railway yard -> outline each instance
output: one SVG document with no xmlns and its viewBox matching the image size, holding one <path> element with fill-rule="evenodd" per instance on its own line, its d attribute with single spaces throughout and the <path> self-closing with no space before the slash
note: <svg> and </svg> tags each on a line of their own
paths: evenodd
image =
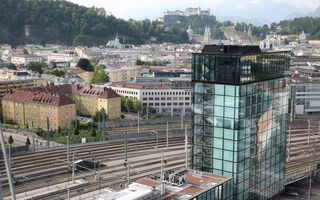
<svg viewBox="0 0 320 200">
<path fill-rule="evenodd" d="M 63 147 L 55 149 L 35 152 L 12 156 L 11 160 L 12 166 L 12 173 L 15 180 L 15 189 L 18 199 L 56 199 L 58 194 L 59 199 L 66 198 L 68 187 L 70 191 L 70 197 L 79 196 L 79 191 L 83 194 L 99 190 L 99 188 L 116 188 L 123 187 L 127 180 L 127 167 L 124 166 L 124 142 L 100 142 L 102 143 L 89 144 L 74 146 L 70 146 L 70 160 L 75 152 L 75 160 L 86 160 L 99 162 L 106 166 L 95 170 L 78 170 L 75 174 L 75 185 L 72 181 L 72 174 L 67 165 L 67 148 Z M 168 148 L 166 148 L 166 138 L 159 138 L 158 147 L 154 137 L 137 141 L 131 140 L 128 141 L 128 161 L 130 165 L 130 180 L 134 181 L 146 176 L 154 176 L 160 174 L 161 158 L 161 151 L 165 151 L 165 159 L 167 163 L 164 170 L 176 170 L 185 167 L 185 146 L 184 137 L 180 135 L 175 137 L 171 136 L 169 139 Z M 4 162 L 1 158 L 0 163 L 0 180 L 3 185 L 3 192 L 5 197 L 10 197 L 10 191 L 7 182 L 7 177 L 5 171 Z M 177 125 L 169 125 L 169 131 L 173 132 Z M 147 131 L 148 127 L 141 127 L 141 132 Z M 161 130 L 161 125 L 156 127 L 157 131 Z M 64 188 L 55 186 L 64 184 Z M 116 133 L 122 132 L 120 127 Z M 42 193 L 35 193 L 38 189 Z M 166 124 L 162 129 L 166 130 Z"/>
<path fill-rule="evenodd" d="M 106 188 L 113 189 L 123 188 L 128 181 L 128 167 L 124 165 L 124 142 L 116 140 L 112 141 L 69 146 L 69 158 L 71 163 L 73 154 L 75 155 L 75 160 L 84 160 L 102 163 L 103 167 L 95 168 L 95 170 L 76 170 L 74 182 L 72 180 L 72 171 L 70 165 L 67 164 L 67 148 L 64 146 L 59 148 L 21 154 L 13 155 L 11 159 L 12 167 L 12 172 L 15 182 L 15 192 L 18 199 L 67 199 L 68 189 L 71 198 L 77 198 L 82 195 L 90 194 L 98 191 L 102 191 Z M 130 183 L 143 177 L 159 176 L 161 165 L 161 152 L 164 151 L 166 163 L 165 170 L 177 170 L 185 167 L 185 145 L 183 133 L 176 135 L 170 135 L 168 142 L 168 148 L 166 148 L 166 138 L 159 138 L 158 145 L 154 136 L 147 138 L 134 139 L 128 140 L 127 150 L 128 162 L 130 165 Z M 315 158 L 317 164 L 320 162 L 320 157 L 316 155 L 320 149 L 320 137 L 319 126 L 315 125 L 311 125 L 310 130 L 310 138 L 308 143 L 308 129 L 303 126 L 303 128 L 295 128 L 287 132 L 287 158 L 286 173 L 289 174 L 309 167 Z M 5 198 L 9 198 L 10 192 L 5 171 L 4 161 L 0 157 L 0 180 L 3 186 L 3 193 Z M 117 135 L 126 131 L 132 134 L 138 132 L 136 127 L 118 127 L 113 130 L 112 128 L 107 129 L 108 136 Z M 167 130 L 166 124 L 146 126 L 140 126 L 140 133 L 146 133 L 152 130 L 163 131 Z M 169 124 L 169 133 L 181 131 L 181 124 Z M 189 138 L 188 148 L 190 156 L 190 140 Z M 315 155 L 313 149 L 314 145 L 316 148 Z"/>
</svg>

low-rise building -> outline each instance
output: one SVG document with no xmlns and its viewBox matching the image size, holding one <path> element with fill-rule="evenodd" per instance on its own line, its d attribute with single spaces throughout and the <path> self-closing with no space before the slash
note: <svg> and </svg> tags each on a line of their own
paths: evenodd
<svg viewBox="0 0 320 200">
<path fill-rule="evenodd" d="M 106 85 L 106 86 L 111 88 L 119 94 L 123 96 L 128 98 L 137 99 L 141 102 L 143 106 L 150 106 L 155 108 L 157 114 L 169 115 L 170 116 L 179 115 L 183 114 L 184 115 L 191 115 L 191 89 L 172 89 L 166 86 L 161 85 L 157 84 L 140 84 L 129 82 L 117 82 L 115 83 L 110 83 Z"/>
<path fill-rule="evenodd" d="M 40 62 L 42 61 L 42 57 L 36 55 L 28 54 L 20 54 L 16 55 L 13 55 L 11 58 L 11 62 L 16 65 L 25 65 L 25 66 L 29 64 L 31 62 Z"/>
<path fill-rule="evenodd" d="M 80 70 L 76 70 L 70 71 L 74 73 L 84 80 L 86 84 L 90 84 L 93 77 L 93 72 L 90 72 L 85 70 L 79 69 Z"/>
<path fill-rule="evenodd" d="M 290 89 L 290 101 L 289 110 L 293 109 L 293 114 L 295 115 L 312 114 L 319 114 L 320 112 L 320 79 L 314 79 L 311 77 L 305 77 L 298 72 L 297 72 L 291 76 Z"/>
<path fill-rule="evenodd" d="M 109 68 L 105 69 L 106 74 L 109 76 L 110 82 L 128 81 L 130 81 L 134 79 L 139 73 L 139 68 L 132 66 L 122 66 L 124 67 L 114 68 Z"/>
<path fill-rule="evenodd" d="M 36 87 L 41 86 L 45 84 L 45 82 L 40 76 L 39 78 L 39 74 L 31 71 L 27 71 L 5 70 L 0 70 L 0 97 L 4 96 L 9 90 L 14 89 L 18 89 Z"/>
<path fill-rule="evenodd" d="M 93 115 L 97 111 L 103 108 L 108 116 L 108 119 L 116 119 L 120 118 L 121 114 L 121 97 L 113 90 L 109 88 L 103 87 L 94 87 L 91 85 L 84 86 L 69 84 L 61 85 L 44 87 L 32 88 L 36 91 L 57 94 L 62 94 L 67 96 L 71 98 L 75 102 L 77 114 L 84 115 Z"/>
<path fill-rule="evenodd" d="M 36 91 L 31 89 L 32 90 L 12 90 L 2 98 L 2 110 L 3 118 L 7 118 L 11 119 L 16 123 L 25 126 L 35 128 L 47 129 L 49 123 L 49 130 L 55 130 L 59 128 L 57 127 L 65 128 L 74 120 L 76 119 L 76 115 L 75 102 L 69 97 L 65 95 L 56 93 L 49 93 Z"/>
</svg>

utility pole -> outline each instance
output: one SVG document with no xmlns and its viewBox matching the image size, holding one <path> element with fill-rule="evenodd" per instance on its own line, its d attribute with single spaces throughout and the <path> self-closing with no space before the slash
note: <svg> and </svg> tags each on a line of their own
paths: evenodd
<svg viewBox="0 0 320 200">
<path fill-rule="evenodd" d="M 308 124 L 308 144 L 310 147 L 310 120 L 307 120 Z"/>
<path fill-rule="evenodd" d="M 75 183 L 75 153 L 73 153 L 73 157 L 72 170 L 72 181 L 74 185 Z"/>
<path fill-rule="evenodd" d="M 148 122 L 149 118 L 148 120 L 149 117 L 148 114 L 149 116 L 149 111 L 148 106 L 147 104 L 147 108 L 146 111 L 147 109 L 146 118 Z"/>
<path fill-rule="evenodd" d="M 127 136 L 128 132 L 125 132 L 125 156 L 124 154 L 125 158 L 125 162 L 127 162 Z"/>
<path fill-rule="evenodd" d="M 187 124 L 185 127 L 185 151 L 186 157 L 185 166 L 187 170 L 188 168 L 188 137 L 187 128 Z"/>
<path fill-rule="evenodd" d="M 50 145 L 50 138 L 49 134 L 50 128 L 49 119 L 47 116 L 47 146 L 49 149 Z"/>
<path fill-rule="evenodd" d="M 140 112 L 138 110 L 138 130 L 137 130 L 139 134 L 140 132 Z"/>
<path fill-rule="evenodd" d="M 69 136 L 66 136 L 67 140 L 67 165 L 69 171 L 70 163 L 69 150 Z"/>
<path fill-rule="evenodd" d="M 32 141 L 33 147 L 33 151 L 35 151 L 35 139 L 33 134 L 32 137 Z"/>
<path fill-rule="evenodd" d="M 318 126 L 319 128 L 318 133 L 319 138 L 320 136 L 320 120 L 319 122 L 319 126 Z"/>
<path fill-rule="evenodd" d="M 312 181 L 312 169 L 311 171 L 312 166 L 310 166 L 310 172 L 309 183 L 308 196 L 308 200 L 311 200 L 311 189 L 312 185 L 311 187 Z"/>
<path fill-rule="evenodd" d="M 290 157 L 291 145 L 291 122 L 289 125 L 289 137 L 288 150 L 288 161 L 290 161 Z"/>
<path fill-rule="evenodd" d="M 130 164 L 131 163 L 127 162 L 127 168 L 128 172 L 127 170 L 127 175 L 128 187 L 130 184 Z"/>
<path fill-rule="evenodd" d="M 165 152 L 161 151 L 161 174 L 160 181 L 162 182 L 163 181 L 164 171 L 164 153 Z"/>
<path fill-rule="evenodd" d="M 14 190 L 12 177 L 11 168 L 11 164 L 8 160 L 7 153 L 5 145 L 4 137 L 2 128 L 0 128 L 1 136 L 1 143 L 3 155 L 4 160 L 7 174 L 9 184 L 10 188 L 11 195 L 13 200 L 16 200 L 15 192 Z"/>
<path fill-rule="evenodd" d="M 183 115 L 181 111 L 181 128 L 183 131 Z"/>
<path fill-rule="evenodd" d="M 4 199 L 3 196 L 2 188 L 1 181 L 0 183 L 0 199 Z"/>
<path fill-rule="evenodd" d="M 106 130 L 105 125 L 106 127 L 105 122 L 105 115 L 104 112 L 102 118 L 103 116 L 103 141 L 107 140 L 106 139 Z"/>
<path fill-rule="evenodd" d="M 115 135 L 115 122 L 113 120 L 113 135 Z"/>
<path fill-rule="evenodd" d="M 169 126 L 167 121 L 166 128 L 166 148 L 168 148 L 168 140 L 169 130 Z"/>
<path fill-rule="evenodd" d="M 98 116 L 98 127 L 99 133 L 101 131 L 100 124 L 100 113 Z"/>
</svg>

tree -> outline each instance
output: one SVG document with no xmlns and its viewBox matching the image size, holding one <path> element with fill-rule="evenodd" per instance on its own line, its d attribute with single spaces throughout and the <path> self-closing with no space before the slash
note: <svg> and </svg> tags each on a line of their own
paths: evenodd
<svg viewBox="0 0 320 200">
<path fill-rule="evenodd" d="M 57 66 L 55 62 L 51 61 L 49 64 L 49 68 L 53 69 L 57 68 Z"/>
<path fill-rule="evenodd" d="M 102 67 L 99 67 L 95 69 L 94 72 L 93 77 L 91 81 L 91 84 L 98 83 L 102 83 L 109 82 L 109 77 L 105 72 Z"/>
<path fill-rule="evenodd" d="M 58 133 L 61 133 L 61 128 L 62 127 L 58 126 L 58 131 L 57 129 Z"/>
<path fill-rule="evenodd" d="M 17 68 L 14 64 L 10 63 L 7 67 L 8 69 L 13 70 L 17 70 Z"/>
<path fill-rule="evenodd" d="M 8 137 L 8 142 L 10 146 L 10 149 L 12 144 L 13 144 L 14 140 L 11 134 L 9 138 Z"/>
<path fill-rule="evenodd" d="M 28 54 L 28 51 L 25 49 L 23 49 L 23 54 Z"/>
<path fill-rule="evenodd" d="M 135 62 L 135 65 L 143 65 L 143 62 L 139 59 L 137 58 Z"/>
<path fill-rule="evenodd" d="M 77 67 L 78 67 L 84 70 L 89 71 L 94 71 L 94 67 L 91 65 L 89 60 L 84 58 L 81 58 L 77 63 Z"/>
<path fill-rule="evenodd" d="M 136 112 L 140 112 L 142 109 L 142 105 L 140 101 L 138 100 L 134 100 L 133 103 L 133 107 Z"/>
<path fill-rule="evenodd" d="M 65 73 L 63 70 L 59 70 L 57 69 L 55 70 L 54 70 L 50 73 L 53 75 L 60 77 L 66 74 Z"/>
<path fill-rule="evenodd" d="M 126 98 L 125 97 L 121 95 L 121 110 L 122 112 L 126 112 L 127 111 L 125 105 Z"/>
<path fill-rule="evenodd" d="M 79 132 L 78 127 L 75 127 L 73 130 L 73 134 L 75 135 L 79 135 Z"/>
<path fill-rule="evenodd" d="M 47 64 L 46 64 L 43 62 L 30 62 L 27 66 L 27 70 L 30 70 L 38 72 L 40 74 L 44 73 L 43 72 L 43 69 L 47 68 Z"/>
<path fill-rule="evenodd" d="M 91 135 L 92 137 L 96 137 L 97 134 L 94 126 L 91 130 L 90 136 Z"/>
<path fill-rule="evenodd" d="M 131 98 L 126 98 L 125 103 L 124 104 L 128 112 L 130 112 L 133 108 L 133 102 Z"/>
<path fill-rule="evenodd" d="M 108 117 L 104 108 L 102 108 L 98 111 L 97 109 L 95 112 L 93 116 L 92 117 L 92 118 L 94 122 L 98 122 L 99 121 L 99 117 L 100 117 L 100 121 L 101 123 L 103 119 L 103 115 L 104 115 L 106 120 Z"/>
<path fill-rule="evenodd" d="M 29 137 L 27 137 L 26 141 L 25 145 L 26 143 L 26 146 L 29 146 L 31 143 Z"/>
</svg>

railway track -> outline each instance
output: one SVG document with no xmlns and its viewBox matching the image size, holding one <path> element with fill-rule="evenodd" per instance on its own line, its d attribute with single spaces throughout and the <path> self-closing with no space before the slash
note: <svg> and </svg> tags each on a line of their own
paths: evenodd
<svg viewBox="0 0 320 200">
<path fill-rule="evenodd" d="M 34 153 L 29 153 L 29 154 L 13 156 L 13 173 L 16 178 L 20 176 L 21 177 L 26 176 L 31 173 L 35 171 L 35 167 L 35 166 L 39 166 L 36 169 L 38 171 L 31 176 L 38 177 L 36 176 L 45 175 L 39 180 L 35 180 L 33 186 L 29 188 L 30 190 L 38 188 L 44 185 L 43 180 L 47 178 L 46 174 L 49 174 L 53 170 L 51 166 L 53 165 L 57 167 L 62 167 L 56 173 L 52 173 L 52 177 L 53 175 L 55 180 L 51 182 L 54 184 L 61 182 L 66 182 L 67 170 L 66 164 L 62 162 L 57 163 L 57 159 L 61 160 L 66 161 L 66 148 L 53 150 L 40 152 L 40 154 Z M 70 148 L 70 152 L 77 152 L 77 159 L 92 159 L 91 154 L 92 155 L 95 155 L 96 160 L 101 160 L 101 162 L 111 162 L 117 160 L 123 160 L 124 150 L 123 143 L 117 143 L 113 144 L 99 144 L 82 146 L 74 147 Z M 131 142 L 128 143 L 128 157 L 136 157 L 142 154 L 141 152 L 148 150 L 153 149 L 155 145 L 155 140 L 145 140 L 147 141 Z M 184 144 L 183 137 L 179 137 L 177 138 L 170 138 L 169 142 L 169 146 L 172 151 L 184 150 Z M 159 139 L 159 148 L 164 148 L 166 145 L 166 139 Z M 24 191 L 23 185 L 21 184 L 15 187 L 16 191 L 20 192 Z M 4 194 L 9 195 L 8 188 L 4 188 Z M 79 173 L 77 177 L 83 176 L 83 173 Z M 39 174 L 39 172 L 42 168 L 45 171 Z M 91 155 L 87 153 L 90 151 Z M 27 180 L 30 182 L 32 180 Z M 1 178 L 5 178 L 4 176 Z M 21 182 L 23 181 L 21 178 Z"/>
</svg>

